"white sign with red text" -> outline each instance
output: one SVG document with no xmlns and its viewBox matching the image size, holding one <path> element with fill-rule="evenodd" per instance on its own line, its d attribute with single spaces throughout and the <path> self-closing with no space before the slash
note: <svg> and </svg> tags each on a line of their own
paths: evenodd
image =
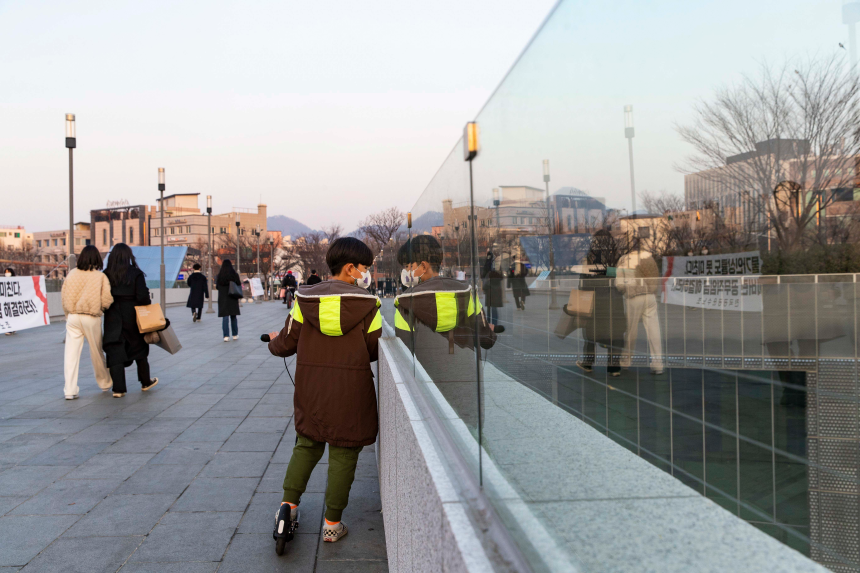
<svg viewBox="0 0 860 573">
<path fill-rule="evenodd" d="M 662 300 L 664 303 L 706 309 L 719 309 L 749 312 L 762 312 L 762 288 L 758 278 L 761 273 L 761 257 L 758 251 L 740 253 L 694 256 L 668 256 L 663 258 Z"/>
<path fill-rule="evenodd" d="M 50 324 L 44 276 L 27 276 L 5 277 L 0 276 L 0 333 L 12 332 Z"/>
</svg>

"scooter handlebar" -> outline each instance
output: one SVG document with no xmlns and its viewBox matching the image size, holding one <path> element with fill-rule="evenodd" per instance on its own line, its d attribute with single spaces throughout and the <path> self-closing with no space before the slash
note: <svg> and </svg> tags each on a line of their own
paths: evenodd
<svg viewBox="0 0 860 573">
<path fill-rule="evenodd" d="M 264 334 L 260 336 L 260 340 L 267 343 L 270 342 L 271 339 L 269 334 Z"/>
</svg>

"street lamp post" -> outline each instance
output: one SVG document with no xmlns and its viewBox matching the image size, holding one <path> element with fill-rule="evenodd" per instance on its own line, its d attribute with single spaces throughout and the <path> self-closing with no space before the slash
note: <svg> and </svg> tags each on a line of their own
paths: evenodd
<svg viewBox="0 0 860 573">
<path fill-rule="evenodd" d="M 74 114 L 66 114 L 65 145 L 69 151 L 69 237 L 68 241 L 69 251 L 69 257 L 68 268 L 66 274 L 68 274 L 75 264 L 74 239 L 74 220 L 73 177 L 73 151 L 76 147 L 76 127 Z"/>
<path fill-rule="evenodd" d="M 207 194 L 207 207 L 208 229 L 208 254 L 207 261 L 208 271 L 209 293 L 207 314 L 214 313 L 212 305 L 212 301 L 214 290 L 214 280 L 212 272 L 212 228 L 211 224 L 212 204 L 212 196 Z"/>
<path fill-rule="evenodd" d="M 237 246 L 236 251 L 236 269 L 240 279 L 240 289 L 242 289 L 241 271 L 240 262 L 241 249 L 240 242 L 240 214 L 237 210 L 235 225 L 237 230 L 236 233 Z"/>
<path fill-rule="evenodd" d="M 256 236 L 257 250 L 256 264 L 257 268 L 257 277 L 259 280 L 260 274 L 260 241 L 261 229 L 259 224 L 257 223 L 255 233 Z M 256 300 L 255 303 L 257 304 L 261 304 L 263 300 Z"/>
<path fill-rule="evenodd" d="M 633 155 L 632 140 L 634 136 L 633 114 L 632 105 L 624 105 L 625 131 L 625 137 L 628 141 L 629 161 L 630 173 L 632 206 L 631 213 L 635 215 L 636 207 L 635 180 L 634 175 L 634 168 Z"/>
<path fill-rule="evenodd" d="M 549 257 L 550 275 L 549 273 L 551 297 L 549 309 L 558 309 L 557 298 L 557 289 L 555 279 L 555 268 L 553 238 L 554 232 L 554 214 L 551 207 L 549 187 L 550 178 L 549 159 L 543 160 L 543 179 L 545 183 L 546 194 L 547 216 L 549 253 Z"/>
<path fill-rule="evenodd" d="M 160 216 L 160 234 L 161 238 L 160 253 L 160 304 L 162 309 L 162 313 L 166 314 L 165 270 L 164 253 L 165 230 L 164 225 L 164 206 L 165 176 L 165 169 L 160 167 L 158 170 L 158 189 L 160 193 L 160 200 L 159 204 Z"/>
<path fill-rule="evenodd" d="M 270 249 L 270 267 L 267 279 L 267 300 L 274 300 L 274 284 L 273 261 L 274 241 L 273 237 L 269 236 L 268 241 Z M 270 288 L 271 290 L 271 294 L 268 294 Z"/>
</svg>

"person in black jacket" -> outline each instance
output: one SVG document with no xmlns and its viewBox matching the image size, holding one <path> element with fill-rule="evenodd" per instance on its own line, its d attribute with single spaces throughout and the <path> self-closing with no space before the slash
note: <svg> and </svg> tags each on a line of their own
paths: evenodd
<svg viewBox="0 0 860 573">
<path fill-rule="evenodd" d="M 297 288 L 297 282 L 291 271 L 288 271 L 283 281 L 284 291 L 284 300 L 283 304 L 287 304 L 290 309 L 291 307 L 293 298 Z"/>
<path fill-rule="evenodd" d="M 201 265 L 196 262 L 193 266 L 193 271 L 186 281 L 190 291 L 186 306 L 192 310 L 192 318 L 193 322 L 201 321 L 201 316 L 204 298 L 209 299 L 209 294 L 208 281 L 205 275 L 201 271 Z"/>
<path fill-rule="evenodd" d="M 240 313 L 239 300 L 229 296 L 230 284 L 236 284 L 241 291 L 241 280 L 233 266 L 231 260 L 225 259 L 222 264 L 216 283 L 218 294 L 218 316 L 222 318 L 222 330 L 224 343 L 229 341 L 230 327 L 232 327 L 233 340 L 238 340 L 238 326 L 237 317 Z"/>
<path fill-rule="evenodd" d="M 322 280 L 318 275 L 316 270 L 312 270 L 310 276 L 305 283 L 309 286 L 322 282 Z"/>
<path fill-rule="evenodd" d="M 483 285 L 483 289 L 485 296 L 485 305 L 487 314 L 487 318 L 494 332 L 498 334 L 505 332 L 505 327 L 498 324 L 498 309 L 503 307 L 505 295 L 504 290 L 504 275 L 498 270 L 494 266 L 495 254 L 488 250 L 482 273 Z"/>
<path fill-rule="evenodd" d="M 114 301 L 104 314 L 104 331 L 103 344 L 113 385 L 113 397 L 122 398 L 127 392 L 125 373 L 125 368 L 136 362 L 138 375 L 143 391 L 148 391 L 158 383 L 158 378 L 151 378 L 148 360 L 149 346 L 138 328 L 135 307 L 151 305 L 151 301 L 144 274 L 138 267 L 130 246 L 123 243 L 117 243 L 110 252 L 105 272 L 111 285 L 111 294 Z"/>
</svg>

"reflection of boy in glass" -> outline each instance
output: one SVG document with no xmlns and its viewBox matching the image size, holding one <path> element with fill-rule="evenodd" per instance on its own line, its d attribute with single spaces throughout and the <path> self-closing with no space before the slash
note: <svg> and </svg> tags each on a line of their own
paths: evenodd
<svg viewBox="0 0 860 573">
<path fill-rule="evenodd" d="M 475 337 L 476 321 L 479 346 L 487 351 L 495 344 L 496 336 L 485 317 L 480 300 L 468 285 L 455 279 L 439 275 L 443 257 L 442 247 L 435 237 L 422 235 L 409 240 L 398 252 L 398 261 L 405 271 L 404 276 L 417 281 L 409 281 L 412 285 L 395 299 L 395 329 L 398 337 L 413 352 L 417 362 L 467 424 L 472 425 L 477 421 L 476 395 L 473 391 L 475 382 Z"/>
</svg>

